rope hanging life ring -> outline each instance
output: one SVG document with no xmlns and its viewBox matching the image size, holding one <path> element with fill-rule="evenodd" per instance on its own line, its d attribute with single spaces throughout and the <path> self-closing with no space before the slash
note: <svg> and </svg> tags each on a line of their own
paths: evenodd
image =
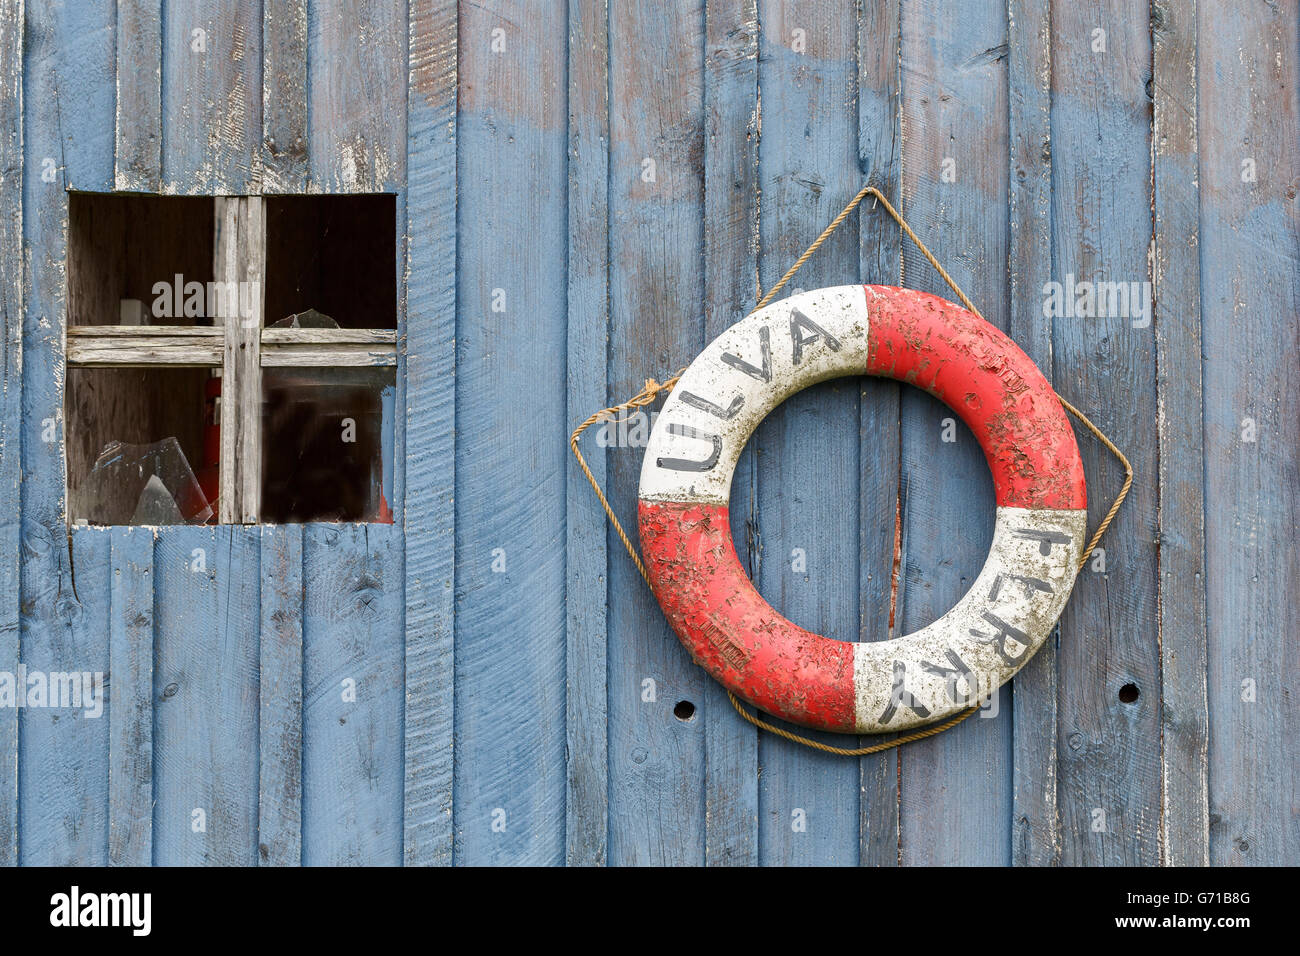
<svg viewBox="0 0 1300 956">
<path fill-rule="evenodd" d="M 760 709 L 805 727 L 845 733 L 899 732 L 946 718 L 973 705 L 1014 675 L 1050 635 L 1071 591 L 1085 540 L 1086 488 L 1080 453 L 1066 415 L 1047 380 L 1010 338 L 978 316 L 938 296 L 896 287 L 852 285 L 802 292 L 753 313 L 720 335 L 691 363 L 671 393 L 653 429 L 642 466 L 638 507 L 639 530 L 649 583 L 673 629 L 696 661 L 732 692 Z M 762 418 L 793 393 L 826 379 L 859 374 L 887 377 L 921 387 L 943 401 L 965 421 L 981 444 L 993 475 L 997 508 L 992 545 L 984 566 L 969 591 L 940 619 L 911 635 L 874 643 L 849 643 L 812 633 L 783 618 L 761 597 L 739 562 L 730 531 L 728 508 L 731 480 L 740 452 Z"/>
</svg>

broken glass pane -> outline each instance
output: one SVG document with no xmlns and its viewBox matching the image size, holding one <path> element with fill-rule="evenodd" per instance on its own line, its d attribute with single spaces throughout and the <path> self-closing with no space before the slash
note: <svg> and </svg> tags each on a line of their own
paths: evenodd
<svg viewBox="0 0 1300 956">
<path fill-rule="evenodd" d="M 170 437 L 158 442 L 147 444 L 129 444 L 115 440 L 105 446 L 83 484 L 79 495 L 82 513 L 75 517 L 100 525 L 152 524 L 204 524 L 214 515 L 176 438 Z"/>
<path fill-rule="evenodd" d="M 264 368 L 262 521 L 272 523 L 331 521 L 391 523 L 394 392 L 394 368 Z"/>
<path fill-rule="evenodd" d="M 302 312 L 290 315 L 271 324 L 269 328 L 279 329 L 290 328 L 311 328 L 338 329 L 339 325 L 335 320 L 313 308 Z"/>
</svg>

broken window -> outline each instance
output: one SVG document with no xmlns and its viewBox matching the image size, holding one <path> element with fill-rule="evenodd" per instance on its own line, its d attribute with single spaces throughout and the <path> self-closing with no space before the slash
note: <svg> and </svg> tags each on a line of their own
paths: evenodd
<svg viewBox="0 0 1300 956">
<path fill-rule="evenodd" d="M 395 198 L 391 195 L 197 198 L 73 193 L 69 221 L 66 417 L 69 521 L 94 525 L 392 520 L 397 301 Z"/>
</svg>

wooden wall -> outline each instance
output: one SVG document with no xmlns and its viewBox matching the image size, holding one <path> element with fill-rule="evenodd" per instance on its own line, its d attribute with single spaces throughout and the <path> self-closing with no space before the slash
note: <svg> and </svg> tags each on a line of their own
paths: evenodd
<svg viewBox="0 0 1300 956">
<path fill-rule="evenodd" d="M 1297 794 L 1297 501 L 1300 488 L 1300 145 L 1296 3 L 890 0 L 692 0 L 674 3 L 393 0 L 157 0 L 2 0 L 0 10 L 0 295 L 5 330 L 0 415 L 0 668 L 108 672 L 107 715 L 0 708 L 0 862 L 15 863 L 1125 864 L 1287 862 L 1300 852 Z M 975 302 L 1128 452 L 1138 474 L 1128 503 L 1078 583 L 1055 640 L 998 696 L 998 714 L 897 751 L 857 760 L 824 756 L 752 730 L 680 648 L 566 452 L 568 430 L 592 411 L 676 370 L 752 305 L 865 180 L 889 194 Z M 68 190 L 193 194 L 389 192 L 396 196 L 399 378 L 397 525 L 71 530 L 65 526 L 63 332 L 68 310 Z M 840 380 L 796 396 L 762 425 L 732 489 L 736 541 L 764 596 L 797 622 L 846 639 L 877 640 L 942 615 L 977 574 L 992 532 L 991 482 L 969 432 L 943 441 L 945 407 L 894 383 Z M 943 283 L 879 211 L 863 207 L 793 285 L 887 282 L 944 293 Z M 1153 319 L 1044 317 L 1044 283 L 1067 279 L 1154 283 Z M 586 451 L 623 521 L 631 523 L 641 447 L 601 448 L 589 432 Z M 1081 437 L 1096 521 L 1123 475 L 1102 447 Z M 898 606 L 890 611 L 896 518 L 901 522 Z"/>
</svg>

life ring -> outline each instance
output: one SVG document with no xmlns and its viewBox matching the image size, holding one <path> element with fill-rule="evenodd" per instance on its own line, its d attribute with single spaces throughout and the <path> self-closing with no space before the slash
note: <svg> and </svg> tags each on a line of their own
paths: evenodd
<svg viewBox="0 0 1300 956">
<path fill-rule="evenodd" d="M 638 508 L 639 531 L 649 582 L 669 622 L 697 663 L 733 692 L 762 710 L 807 727 L 839 732 L 874 733 L 908 729 L 953 715 L 988 695 L 1018 671 L 1050 635 L 1069 595 L 1085 541 L 1086 482 L 1074 434 L 1053 389 L 1028 357 L 1003 332 L 972 313 L 937 296 L 902 288 L 854 285 L 804 292 L 757 311 L 726 330 L 693 361 L 674 388 L 652 430 L 641 472 Z M 741 450 L 762 418 L 791 394 L 820 381 L 859 373 L 888 377 L 924 388 L 959 414 L 980 442 L 993 475 L 997 508 L 992 545 L 984 566 L 969 591 L 943 617 L 911 635 L 873 643 L 854 643 L 822 637 L 788 621 L 763 599 L 740 565 L 730 531 L 728 504 L 733 472 Z"/>
</svg>

